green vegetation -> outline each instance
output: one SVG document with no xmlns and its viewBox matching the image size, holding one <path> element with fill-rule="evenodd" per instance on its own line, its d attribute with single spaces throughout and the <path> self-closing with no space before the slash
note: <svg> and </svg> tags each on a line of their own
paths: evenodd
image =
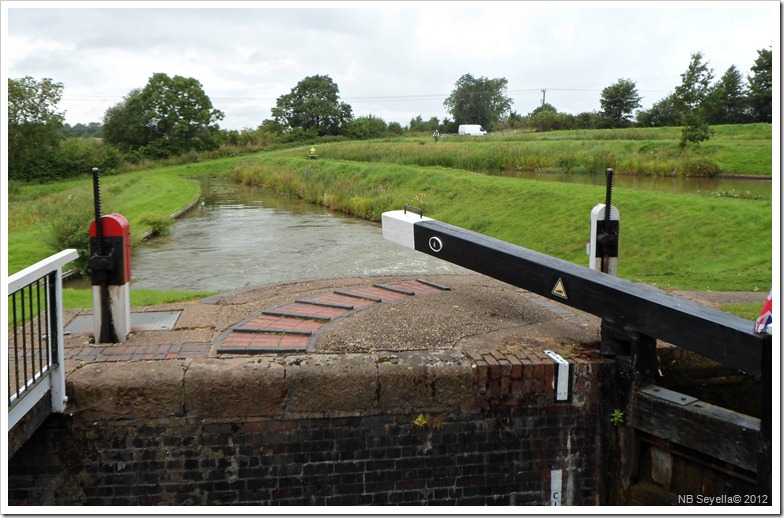
<svg viewBox="0 0 784 518">
<path fill-rule="evenodd" d="M 756 321 L 761 311 L 764 300 L 764 294 L 760 296 L 761 303 L 740 303 L 723 305 L 719 307 L 720 310 L 746 319 Z"/>
<path fill-rule="evenodd" d="M 104 117 L 103 133 L 105 142 L 127 154 L 130 161 L 137 161 L 144 158 L 165 158 L 197 151 L 217 149 L 222 144 L 217 123 L 225 115 L 214 107 L 197 79 L 178 76 L 170 77 L 164 73 L 154 73 L 143 89 L 130 92 L 121 103 L 108 109 Z"/>
<path fill-rule="evenodd" d="M 102 123 L 63 125 L 64 115 L 56 110 L 64 92 L 62 83 L 28 77 L 8 80 L 8 272 L 16 272 L 64 248 L 77 248 L 82 257 L 72 266 L 84 271 L 89 243 L 87 230 L 93 217 L 91 179 L 83 176 L 96 166 L 102 171 L 103 213 L 120 212 L 130 220 L 134 247 L 143 235 L 166 233 L 171 215 L 197 199 L 200 187 L 189 176 L 230 174 L 239 182 L 262 186 L 367 219 L 379 220 L 381 212 L 411 204 L 423 207 L 430 216 L 584 265 L 587 213 L 603 196 L 603 188 L 513 178 L 517 173 L 602 174 L 610 166 L 619 174 L 645 176 L 711 176 L 733 174 L 771 176 L 772 172 L 772 50 L 761 48 L 746 81 L 733 64 L 717 82 L 702 53 L 693 53 L 682 83 L 648 110 L 640 111 L 635 81 L 622 78 L 602 91 L 600 112 L 562 113 L 546 102 L 526 116 L 516 114 L 506 96 L 507 79 L 462 76 L 444 103 L 453 119 L 413 117 L 407 127 L 369 115 L 355 118 L 351 106 L 340 101 L 338 85 L 328 76 L 309 76 L 277 100 L 272 119 L 241 131 L 218 128 L 224 114 L 214 107 L 197 79 L 157 73 L 105 112 Z M 621 239 L 623 277 L 669 288 L 729 290 L 764 289 L 771 284 L 771 201 L 752 193 L 731 191 L 679 195 L 616 189 L 616 199 L 623 216 Z M 495 132 L 480 139 L 456 136 L 458 124 L 478 123 Z M 302 157 L 309 146 L 317 144 L 321 161 L 306 164 Z M 153 294 L 157 303 L 188 295 Z M 429 137 L 437 129 L 443 138 L 436 144 Z M 67 290 L 67 302 L 83 296 Z"/>
<path fill-rule="evenodd" d="M 470 122 L 491 129 L 502 117 L 512 109 L 512 98 L 506 96 L 508 81 L 504 78 L 489 79 L 484 77 L 475 78 L 470 74 L 465 74 L 456 81 L 454 90 L 444 101 L 444 105 L 456 121 Z"/>
<path fill-rule="evenodd" d="M 576 114 L 560 113 L 555 106 L 544 102 L 525 117 L 512 110 L 511 98 L 506 97 L 507 81 L 504 77 L 490 79 L 463 74 L 444 103 L 452 118 L 424 118 L 419 113 L 405 127 L 395 121 L 389 123 L 372 115 L 355 117 L 351 106 L 339 100 L 339 86 L 328 76 L 317 75 L 303 78 L 289 93 L 278 97 L 270 119 L 263 120 L 255 129 L 223 130 L 217 124 L 225 115 L 214 107 L 197 79 L 154 73 L 145 87 L 132 89 L 121 102 L 105 111 L 102 124 L 93 122 L 72 127 L 63 124 L 64 114 L 56 111 L 64 86 L 49 79 L 8 79 L 9 179 L 16 181 L 45 181 L 75 177 L 96 166 L 106 173 L 126 170 L 130 167 L 147 167 L 151 161 L 170 160 L 182 163 L 271 149 L 286 144 L 312 145 L 339 140 L 360 140 L 439 133 L 453 137 L 462 123 L 477 123 L 492 131 L 549 134 L 555 130 L 572 131 L 633 128 L 644 129 L 673 127 L 677 133 L 678 150 L 697 154 L 718 131 L 714 128 L 729 124 L 772 123 L 772 50 L 760 48 L 750 75 L 744 78 L 734 64 L 717 80 L 701 52 L 692 53 L 689 66 L 675 90 L 646 110 L 638 110 L 640 97 L 633 79 L 621 79 L 601 91 L 600 110 Z M 678 168 L 667 162 L 650 169 L 630 167 L 632 174 L 712 174 L 744 171 L 738 163 L 704 162 L 698 157 L 696 161 L 683 161 Z M 571 171 L 572 163 L 549 165 L 542 159 L 540 167 Z M 624 169 L 630 164 L 617 164 Z"/>
<path fill-rule="evenodd" d="M 87 257 L 89 224 L 94 219 L 91 176 L 76 180 L 68 180 L 47 184 L 20 185 L 9 193 L 8 207 L 9 224 L 8 272 L 14 273 L 47 257 L 64 248 L 78 248 L 83 260 Z M 142 235 L 153 230 L 148 221 L 151 214 L 167 217 L 198 199 L 200 193 L 199 184 L 186 177 L 228 169 L 235 159 L 223 159 L 208 164 L 202 163 L 102 177 L 101 182 L 102 209 L 104 214 L 115 212 L 123 214 L 130 222 L 133 246 L 138 246 Z"/>
<path fill-rule="evenodd" d="M 611 415 L 610 418 L 610 422 L 617 427 L 618 426 L 622 425 L 624 422 L 624 413 L 619 409 L 615 409 Z"/>
<path fill-rule="evenodd" d="M 170 291 L 157 291 L 151 290 L 133 289 L 130 293 L 132 307 L 151 306 L 165 304 L 192 301 L 210 296 L 215 292 L 192 292 Z M 93 302 L 91 289 L 82 289 L 66 288 L 63 290 L 64 302 L 64 309 L 75 309 L 88 308 L 92 307 Z"/>
<path fill-rule="evenodd" d="M 437 143 L 427 139 L 412 137 L 356 142 L 335 142 L 318 145 L 319 155 L 326 158 L 364 162 L 381 162 L 424 167 L 446 167 L 486 173 L 497 173 L 521 171 L 580 174 L 603 173 L 607 167 L 613 167 L 617 174 L 664 176 L 676 175 L 695 176 L 714 176 L 720 174 L 772 175 L 772 128 L 767 124 L 723 126 L 710 142 L 698 147 L 682 150 L 679 146 L 680 128 L 632 128 L 620 130 L 576 130 L 541 133 L 508 131 L 480 138 L 451 136 Z M 301 156 L 302 148 L 293 148 L 272 153 L 281 156 Z"/>
<path fill-rule="evenodd" d="M 256 185 L 363 218 L 378 221 L 382 212 L 409 204 L 421 207 L 428 216 L 579 264 L 585 264 L 586 222 L 591 209 L 604 199 L 604 187 L 542 182 L 472 173 L 461 170 L 436 167 L 425 168 L 382 163 L 357 163 L 329 160 L 305 161 L 301 159 L 264 157 L 239 161 L 232 172 L 232 179 L 250 185 Z M 667 289 L 751 290 L 767 288 L 771 283 L 772 235 L 759 227 L 769 228 L 772 206 L 770 201 L 748 200 L 638 191 L 617 188 L 613 196 L 622 214 L 621 251 L 621 276 Z"/>
<path fill-rule="evenodd" d="M 631 151 L 677 161 L 678 128 L 631 129 L 566 131 L 544 134 L 507 132 L 484 138 L 455 138 L 435 144 L 417 137 L 401 137 L 390 141 L 338 142 L 318 146 L 319 161 L 304 160 L 303 147 L 271 151 L 244 158 L 224 158 L 105 176 L 101 180 L 104 213 L 120 212 L 130 220 L 134 248 L 144 233 L 164 230 L 168 216 L 197 200 L 200 190 L 196 178 L 204 175 L 231 176 L 236 182 L 258 186 L 377 222 L 382 212 L 409 204 L 422 207 L 428 216 L 579 264 L 586 264 L 587 221 L 591 208 L 604 200 L 604 187 L 529 180 L 502 175 L 509 164 L 547 157 L 552 168 L 569 166 L 569 171 L 604 172 L 603 157 L 618 157 L 614 163 L 618 172 Z M 768 290 L 772 276 L 771 200 L 737 195 L 675 194 L 615 188 L 614 201 L 622 216 L 620 275 L 624 277 L 668 289 L 721 290 Z M 85 238 L 92 216 L 92 179 L 87 177 L 45 184 L 19 184 L 9 185 L 9 272 L 13 273 L 58 251 L 72 234 Z M 768 162 L 766 174 L 770 174 L 770 125 L 756 124 L 721 128 L 710 143 L 689 154 L 691 161 L 700 156 L 718 163 L 744 163 L 740 172 L 748 173 L 747 165 Z M 79 295 L 68 290 L 69 304 L 88 305 L 89 293 Z M 188 295 L 162 294 L 159 303 Z M 652 168 L 638 157 L 636 168 Z"/>
</svg>

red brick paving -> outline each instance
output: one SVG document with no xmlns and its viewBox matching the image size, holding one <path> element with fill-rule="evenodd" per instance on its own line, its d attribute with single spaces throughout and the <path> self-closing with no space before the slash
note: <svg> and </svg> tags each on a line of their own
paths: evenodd
<svg viewBox="0 0 784 518">
<path fill-rule="evenodd" d="M 390 286 L 400 289 L 408 290 L 413 292 L 417 295 L 421 295 L 445 291 L 449 289 L 445 287 L 436 287 L 439 285 L 436 285 L 417 280 L 412 281 L 408 281 L 397 283 Z"/>
<path fill-rule="evenodd" d="M 245 323 L 244 325 L 237 327 L 248 328 L 254 328 L 273 329 L 283 331 L 314 331 L 319 329 L 322 324 L 317 321 L 307 319 L 272 315 L 262 314 Z"/>
<path fill-rule="evenodd" d="M 361 288 L 349 290 L 345 290 L 344 293 L 350 293 L 359 297 L 368 297 L 372 299 L 376 299 L 382 302 L 389 302 L 399 300 L 408 297 L 408 295 L 387 290 L 376 286 L 370 286 L 372 287 Z"/>
<path fill-rule="evenodd" d="M 301 303 L 295 302 L 275 307 L 264 311 L 264 314 L 271 315 L 297 316 L 305 318 L 329 320 L 341 316 L 351 310 Z"/>
<path fill-rule="evenodd" d="M 219 353 L 228 354 L 255 353 L 263 352 L 304 351 L 310 339 L 309 337 L 304 335 L 282 334 L 274 334 L 268 333 L 256 334 L 231 332 L 220 345 Z"/>
<path fill-rule="evenodd" d="M 449 288 L 420 281 L 407 281 L 398 283 L 349 289 L 314 296 L 267 309 L 243 323 L 236 325 L 226 333 L 216 349 L 219 354 L 248 354 L 294 352 L 304 352 L 317 331 L 341 317 L 377 304 L 393 302 L 417 295 L 425 295 L 445 291 Z M 207 357 L 214 343 L 184 343 L 180 344 L 154 345 L 99 344 L 77 348 L 66 348 L 65 360 L 95 362 L 142 361 Z"/>
<path fill-rule="evenodd" d="M 329 294 L 323 294 L 270 308 L 242 324 L 236 326 L 228 332 L 218 346 L 217 353 L 222 354 L 248 354 L 305 351 L 313 338 L 306 333 L 313 334 L 336 319 L 377 304 L 397 301 L 411 296 L 431 294 L 448 290 L 446 287 L 419 281 L 406 281 L 400 283 L 381 285 L 345 290 L 338 290 Z"/>
<path fill-rule="evenodd" d="M 136 361 L 173 359 L 180 359 L 200 357 L 206 357 L 211 347 L 210 343 L 195 343 L 191 344 L 161 345 L 151 345 L 135 346 L 99 344 L 95 346 L 87 346 L 80 348 L 65 348 L 65 359 L 74 361 L 97 362 Z"/>
</svg>

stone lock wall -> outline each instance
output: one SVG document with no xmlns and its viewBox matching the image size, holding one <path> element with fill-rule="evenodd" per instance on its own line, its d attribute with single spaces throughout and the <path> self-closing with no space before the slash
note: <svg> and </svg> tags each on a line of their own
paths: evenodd
<svg viewBox="0 0 784 518">
<path fill-rule="evenodd" d="M 541 351 L 493 352 L 468 355 L 455 351 L 390 353 L 218 358 L 84 365 L 68 378 L 69 414 L 52 416 L 9 461 L 9 505 L 552 505 L 598 505 L 602 477 L 598 379 L 606 363 L 581 357 L 569 357 L 571 393 L 568 402 L 555 399 L 556 364 Z"/>
</svg>

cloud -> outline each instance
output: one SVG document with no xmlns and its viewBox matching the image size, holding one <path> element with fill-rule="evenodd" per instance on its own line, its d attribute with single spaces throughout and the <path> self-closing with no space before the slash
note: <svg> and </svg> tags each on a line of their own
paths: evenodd
<svg viewBox="0 0 784 518">
<path fill-rule="evenodd" d="M 64 84 L 63 106 L 68 123 L 100 121 L 106 109 L 135 88 L 142 88 L 154 72 L 197 78 L 217 108 L 227 113 L 221 125 L 226 128 L 255 127 L 270 115 L 276 99 L 309 75 L 329 75 L 338 85 L 342 100 L 352 105 L 355 115 L 371 114 L 406 124 L 416 115 L 447 117 L 443 102 L 463 74 L 489 78 L 506 77 L 516 113 L 526 114 L 539 105 L 545 88 L 547 101 L 562 112 L 598 111 L 601 90 L 624 77 L 636 82 L 646 108 L 676 87 L 694 51 L 702 51 L 718 78 L 732 63 L 746 75 L 761 49 L 778 43 L 778 4 L 748 1 L 744 3 L 607 2 L 421 2 L 275 3 L 231 2 L 171 8 L 175 4 L 135 3 L 88 2 L 74 7 L 50 2 L 39 8 L 3 4 L 8 22 L 4 64 L 8 77 L 48 77 Z"/>
</svg>

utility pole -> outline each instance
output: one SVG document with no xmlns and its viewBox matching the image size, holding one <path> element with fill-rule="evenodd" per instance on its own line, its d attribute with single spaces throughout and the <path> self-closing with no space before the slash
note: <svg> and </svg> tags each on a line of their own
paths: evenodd
<svg viewBox="0 0 784 518">
<path fill-rule="evenodd" d="M 542 95 L 542 107 L 544 107 L 545 103 L 546 89 L 541 89 Z"/>
</svg>

